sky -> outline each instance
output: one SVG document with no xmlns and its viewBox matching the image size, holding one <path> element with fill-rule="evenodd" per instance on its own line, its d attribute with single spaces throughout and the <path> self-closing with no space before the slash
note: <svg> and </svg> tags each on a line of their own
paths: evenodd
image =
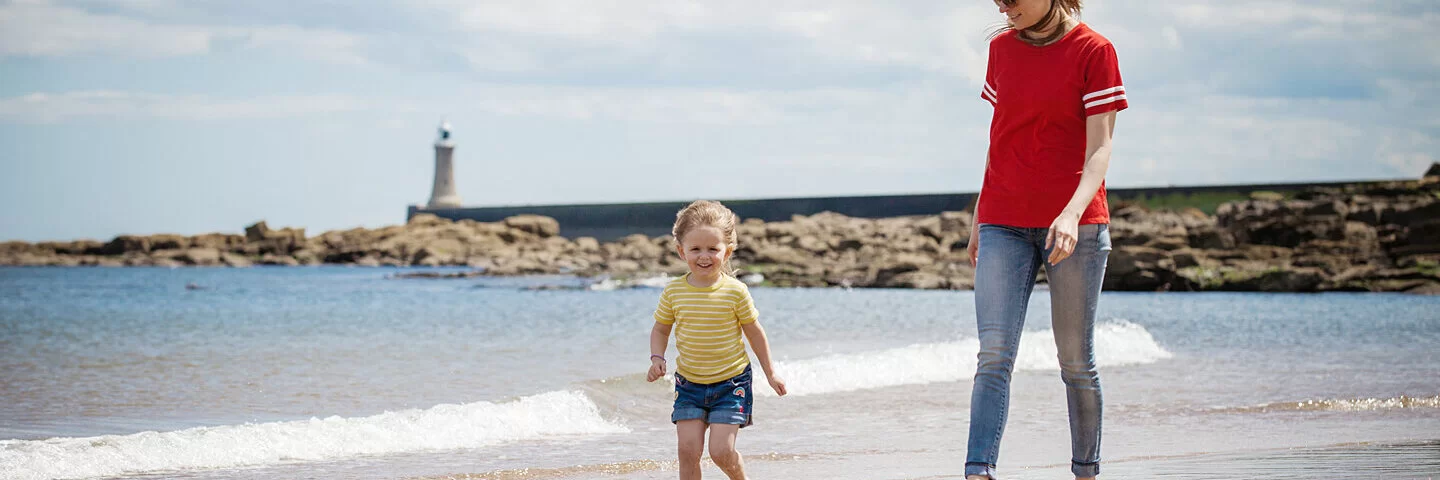
<svg viewBox="0 0 1440 480">
<path fill-rule="evenodd" d="M 586 0 L 307 0 L 0 0 L 0 240 L 106 240 L 120 234 L 239 232 L 253 222 L 306 228 L 308 233 L 404 223 L 407 205 L 426 203 L 433 182 L 435 129 L 443 118 L 454 127 L 457 190 L 468 206 L 959 192 L 980 188 L 991 108 L 981 97 L 988 31 L 1004 19 L 989 0 Z M 1114 187 L 1415 178 L 1440 156 L 1440 3 L 1432 0 L 1087 0 L 1082 20 L 1115 43 L 1131 108 L 1119 113 L 1108 183 Z"/>
</svg>

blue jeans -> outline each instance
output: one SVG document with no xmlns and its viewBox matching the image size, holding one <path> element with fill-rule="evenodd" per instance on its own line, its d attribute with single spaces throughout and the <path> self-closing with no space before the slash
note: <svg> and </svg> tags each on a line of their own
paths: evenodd
<svg viewBox="0 0 1440 480">
<path fill-rule="evenodd" d="M 675 400 L 673 404 L 672 424 L 683 420 L 699 419 L 711 424 L 735 424 L 743 428 L 752 424 L 753 406 L 753 377 L 751 367 L 747 365 L 742 373 L 732 378 L 711 384 L 701 384 L 692 382 L 676 372 L 674 376 L 675 382 Z"/>
<path fill-rule="evenodd" d="M 1093 336 L 1097 305 L 1111 244 L 1107 224 L 1080 225 L 1075 252 L 1057 265 L 1048 264 L 1050 250 L 1045 248 L 1047 228 L 1021 228 L 982 223 L 979 228 L 979 244 L 975 282 L 975 298 L 980 348 L 971 401 L 971 416 L 965 474 L 997 478 L 995 471 L 1000 441 L 1007 418 L 1011 377 L 1029 300 L 1041 263 L 1046 266 L 1052 306 L 1052 326 L 1058 353 L 1062 379 L 1066 386 L 1072 447 L 1072 472 L 1078 477 L 1090 477 L 1099 474 L 1102 398 L 1094 357 Z"/>
</svg>

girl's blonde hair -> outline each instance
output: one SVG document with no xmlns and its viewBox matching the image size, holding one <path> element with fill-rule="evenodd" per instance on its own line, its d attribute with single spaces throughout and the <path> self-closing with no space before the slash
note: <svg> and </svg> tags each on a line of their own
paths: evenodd
<svg viewBox="0 0 1440 480">
<path fill-rule="evenodd" d="M 733 275 L 730 260 L 738 246 L 737 226 L 739 222 L 738 216 L 719 202 L 707 200 L 700 200 L 692 203 L 679 211 L 672 232 L 675 244 L 680 246 L 685 235 L 699 227 L 712 227 L 721 231 L 727 248 L 727 255 L 722 259 L 721 271 Z"/>
</svg>

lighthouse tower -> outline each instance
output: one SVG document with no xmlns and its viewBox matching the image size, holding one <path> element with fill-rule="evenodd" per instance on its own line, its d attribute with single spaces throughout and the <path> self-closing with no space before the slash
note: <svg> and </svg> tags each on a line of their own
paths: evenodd
<svg viewBox="0 0 1440 480">
<path fill-rule="evenodd" d="M 434 145 L 435 151 L 435 174 L 432 195 L 426 207 L 430 209 L 443 208 L 457 208 L 461 206 L 462 201 L 455 188 L 453 154 L 455 147 L 455 142 L 450 138 L 451 128 L 449 123 L 443 121 L 439 128 L 439 136 Z"/>
</svg>

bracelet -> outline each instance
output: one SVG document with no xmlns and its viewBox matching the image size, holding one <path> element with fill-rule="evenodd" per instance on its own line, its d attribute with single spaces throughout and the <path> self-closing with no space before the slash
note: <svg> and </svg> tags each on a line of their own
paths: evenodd
<svg viewBox="0 0 1440 480">
<path fill-rule="evenodd" d="M 650 357 L 653 359 L 657 358 L 661 360 L 662 362 L 666 361 L 666 359 L 663 355 L 653 354 Z"/>
</svg>

